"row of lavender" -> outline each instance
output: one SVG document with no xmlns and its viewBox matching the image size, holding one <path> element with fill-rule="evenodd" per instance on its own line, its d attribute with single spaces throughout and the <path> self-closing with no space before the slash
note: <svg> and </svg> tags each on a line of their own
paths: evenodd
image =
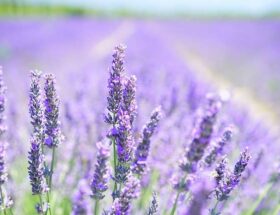
<svg viewBox="0 0 280 215">
<path fill-rule="evenodd" d="M 105 121 L 111 128 L 105 135 L 93 132 L 91 125 L 81 126 L 88 117 L 80 118 L 74 115 L 69 105 L 65 105 L 65 119 L 62 125 L 65 135 L 65 144 L 60 152 L 56 155 L 57 147 L 62 139 L 58 117 L 59 109 L 59 101 L 56 93 L 54 77 L 50 75 L 45 75 L 45 98 L 42 102 L 40 91 L 40 73 L 33 72 L 30 93 L 30 111 L 33 129 L 29 154 L 29 173 L 33 194 L 40 197 L 35 205 L 38 213 L 47 214 L 69 214 L 69 204 L 73 214 L 118 214 L 139 213 L 156 214 L 158 210 L 160 214 L 201 214 L 204 209 L 205 213 L 218 214 L 222 211 L 226 213 L 237 198 L 229 199 L 231 204 L 225 204 L 235 187 L 241 183 L 249 180 L 251 175 L 258 167 L 263 155 L 263 151 L 258 152 L 258 156 L 253 156 L 253 165 L 246 169 L 250 157 L 248 149 L 243 148 L 241 154 L 232 171 L 228 168 L 227 159 L 222 155 L 230 150 L 231 137 L 236 135 L 234 126 L 226 126 L 233 120 L 225 117 L 219 120 L 218 115 L 222 115 L 221 110 L 228 100 L 224 96 L 208 95 L 205 99 L 195 91 L 194 82 L 189 93 L 188 107 L 183 107 L 173 99 L 170 105 L 163 105 L 162 111 L 158 108 L 152 113 L 149 121 L 144 127 L 140 135 L 134 125 L 137 111 L 136 98 L 136 79 L 133 75 L 129 77 L 124 74 L 123 59 L 125 49 L 121 46 L 117 46 L 113 55 L 113 61 L 108 84 L 109 91 Z M 244 125 L 240 140 L 234 141 L 252 141 L 252 138 L 258 138 L 254 131 L 250 133 L 246 129 L 253 127 L 258 132 L 264 130 L 251 125 L 245 126 L 252 121 L 242 118 L 234 117 L 236 125 Z M 185 139 L 186 132 L 190 141 L 186 146 L 186 152 L 182 153 L 183 147 L 172 141 L 179 137 Z M 151 157 L 148 159 L 151 138 L 161 118 L 162 112 L 164 116 L 159 131 L 154 137 Z M 10 198 L 2 198 L 3 213 L 12 213 Z M 99 136 L 97 146 L 89 146 L 92 135 Z M 154 193 L 149 210 L 147 200 L 151 198 L 153 190 L 162 197 L 158 201 Z M 261 201 L 249 214 L 266 207 Z M 272 187 L 276 185 L 277 179 L 274 174 L 270 181 Z M 70 205 L 68 196 L 73 193 L 73 189 L 77 189 Z M 5 167 L 3 162 L 3 178 L 6 179 Z M 179 170 L 173 170 L 179 160 Z M 174 190 L 170 190 L 171 186 L 167 182 L 172 182 Z M 170 149 L 175 154 L 169 158 Z M 88 201 L 89 195 L 95 201 Z M 112 147 L 112 156 L 109 155 L 111 151 L 108 147 Z M 106 191 L 111 188 L 111 195 Z M 79 129 L 79 135 L 74 134 Z M 223 150 L 225 144 L 229 146 Z M 79 138 L 74 141 L 70 138 Z M 51 187 L 54 180 L 54 184 L 55 188 Z M 213 177 L 212 170 L 216 172 Z M 235 111 L 231 114 L 238 115 Z M 241 124 L 238 120 L 244 120 Z M 270 141 L 268 136 L 266 141 Z M 57 163 L 57 169 L 54 168 Z"/>
</svg>

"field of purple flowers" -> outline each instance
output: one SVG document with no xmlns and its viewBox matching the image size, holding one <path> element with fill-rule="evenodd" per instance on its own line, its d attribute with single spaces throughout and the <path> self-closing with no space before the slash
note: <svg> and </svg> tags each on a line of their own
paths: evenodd
<svg viewBox="0 0 280 215">
<path fill-rule="evenodd" d="M 147 21 L 125 20 L 57 19 L 49 20 L 0 20 L 0 51 L 0 139 L 0 194 L 1 214 L 91 215 L 102 214 L 114 214 L 119 215 L 132 214 L 197 215 L 204 214 L 280 215 L 279 168 L 279 155 L 280 147 L 279 138 L 280 58 L 280 21 Z"/>
</svg>

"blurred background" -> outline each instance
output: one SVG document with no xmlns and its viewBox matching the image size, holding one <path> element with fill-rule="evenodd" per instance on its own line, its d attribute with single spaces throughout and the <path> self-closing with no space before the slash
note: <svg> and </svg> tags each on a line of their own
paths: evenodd
<svg viewBox="0 0 280 215">
<path fill-rule="evenodd" d="M 280 23 L 279 19 L 280 11 L 280 0 L 274 0 L 190 0 L 186 1 L 178 0 L 171 1 L 167 0 L 118 1 L 114 0 L 101 1 L 79 0 L 0 0 L 0 26 L 1 30 L 0 39 L 0 64 L 11 74 L 25 74 L 31 69 L 37 68 L 45 71 L 57 73 L 58 78 L 64 83 L 63 88 L 72 88 L 68 80 L 77 76 L 81 79 L 89 73 L 99 77 L 101 72 L 105 72 L 109 65 L 111 51 L 116 44 L 121 43 L 127 44 L 128 68 L 133 72 L 144 71 L 147 67 L 154 71 L 168 70 L 176 75 L 183 74 L 188 70 L 216 86 L 232 90 L 243 103 L 256 109 L 263 118 L 276 124 L 279 117 L 280 111 L 278 107 L 280 99 Z M 16 91 L 20 89 L 18 85 L 26 82 L 14 84 L 13 78 L 9 78 Z M 96 85 L 103 83 L 97 81 Z"/>
</svg>

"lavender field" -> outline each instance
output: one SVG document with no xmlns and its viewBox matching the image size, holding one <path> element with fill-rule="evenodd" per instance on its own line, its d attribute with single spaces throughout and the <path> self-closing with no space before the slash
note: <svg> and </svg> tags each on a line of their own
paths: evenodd
<svg viewBox="0 0 280 215">
<path fill-rule="evenodd" d="M 0 75 L 0 193 L 1 214 L 93 215 L 100 214 L 124 215 L 128 214 L 201 215 L 276 215 L 280 214 L 279 176 L 280 160 L 279 124 L 280 114 L 280 20 L 239 20 L 217 21 L 212 20 L 158 21 L 123 19 L 59 18 L 26 19 L 1 19 L 0 24 L 0 64 L 2 68 Z"/>
</svg>

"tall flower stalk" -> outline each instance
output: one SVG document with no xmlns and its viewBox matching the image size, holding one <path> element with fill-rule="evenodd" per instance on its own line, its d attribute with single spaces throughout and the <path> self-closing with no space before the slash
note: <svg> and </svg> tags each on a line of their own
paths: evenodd
<svg viewBox="0 0 280 215">
<path fill-rule="evenodd" d="M 125 47 L 122 45 L 117 45 L 114 50 L 112 65 L 110 71 L 110 76 L 108 82 L 109 95 L 107 97 L 107 104 L 108 102 L 107 108 L 108 112 L 106 116 L 105 117 L 105 122 L 112 126 L 108 136 L 110 139 L 113 146 L 113 151 L 114 173 L 114 178 L 116 178 L 117 170 L 117 165 L 118 165 L 117 161 L 118 157 L 117 158 L 116 140 L 116 136 L 118 128 L 117 129 L 119 119 L 118 114 L 120 110 L 121 106 L 123 90 L 123 84 L 124 68 L 123 63 L 124 65 L 124 55 Z M 114 185 L 113 198 L 115 198 L 114 196 L 117 189 L 117 182 L 115 179 Z"/>
<path fill-rule="evenodd" d="M 152 199 L 150 206 L 148 210 L 147 215 L 156 215 L 158 212 L 158 203 L 157 196 L 155 192 L 153 192 Z"/>
<path fill-rule="evenodd" d="M 189 187 L 193 180 L 193 176 L 190 176 L 196 172 L 197 172 L 198 165 L 204 154 L 205 150 L 208 146 L 211 140 L 212 135 L 217 116 L 218 113 L 221 106 L 220 100 L 210 96 L 208 99 L 208 103 L 198 124 L 194 131 L 194 135 L 189 147 L 186 151 L 184 158 L 180 161 L 180 168 L 182 172 L 182 177 L 178 178 L 179 179 L 174 180 L 174 188 L 178 191 L 170 214 L 173 215 L 175 214 L 179 197 L 179 195 L 183 192 L 189 191 Z"/>
<path fill-rule="evenodd" d="M 139 142 L 135 151 L 135 153 L 132 168 L 133 173 L 138 174 L 136 175 L 141 176 L 147 169 L 147 160 L 149 153 L 151 138 L 157 127 L 160 120 L 162 116 L 161 107 L 157 107 L 152 113 L 149 121 L 144 127 L 142 133 L 142 137 Z"/>
<path fill-rule="evenodd" d="M 28 171 L 30 180 L 30 182 L 32 189 L 32 194 L 34 195 L 38 195 L 39 197 L 39 202 L 36 206 L 36 209 L 39 214 L 43 214 L 46 212 L 47 208 L 45 208 L 45 205 L 43 201 L 43 195 L 47 190 L 47 188 L 44 179 L 44 173 L 43 158 L 40 141 L 38 138 L 33 138 L 31 141 L 31 150 L 30 148 L 28 159 L 29 159 L 28 163 L 29 163 Z"/>
<path fill-rule="evenodd" d="M 250 156 L 248 152 L 248 151 L 247 147 L 240 155 L 240 157 L 236 164 L 235 163 L 234 169 L 232 172 L 228 169 L 226 165 L 227 165 L 226 160 L 224 159 L 219 163 L 216 169 L 216 174 L 217 172 L 216 179 L 216 186 L 215 193 L 217 201 L 214 207 L 211 211 L 211 215 L 216 215 L 220 214 L 220 212 L 218 208 L 220 202 L 225 201 L 229 198 L 230 194 L 240 182 L 242 174 L 245 170 L 247 166 L 250 159 Z"/>
<path fill-rule="evenodd" d="M 44 205 L 43 196 L 44 192 L 48 190 L 45 182 L 44 173 L 45 168 L 44 165 L 43 144 L 44 138 L 44 128 L 42 100 L 41 95 L 40 84 L 41 72 L 37 71 L 31 71 L 31 82 L 29 94 L 29 110 L 31 121 L 32 126 L 31 145 L 28 158 L 29 159 L 28 164 L 29 164 L 28 169 L 29 176 L 32 189 L 32 195 L 39 195 L 39 202 L 36 206 L 36 209 L 39 214 L 42 214 L 46 212 L 46 209 Z"/>
<path fill-rule="evenodd" d="M 97 145 L 98 151 L 97 160 L 97 164 L 96 162 L 93 178 L 91 184 L 91 188 L 92 192 L 91 197 L 96 200 L 95 201 L 95 207 L 94 212 L 95 210 L 95 215 L 97 215 L 99 211 L 99 201 L 103 199 L 105 197 L 104 192 L 108 189 L 109 171 L 108 165 L 108 161 L 110 154 L 110 150 L 106 143 L 98 142 Z"/>
<path fill-rule="evenodd" d="M 52 186 L 52 179 L 54 168 L 56 156 L 55 154 L 56 148 L 60 143 L 61 141 L 61 135 L 59 117 L 59 100 L 55 86 L 55 79 L 53 75 L 52 74 L 48 74 L 46 75 L 45 76 L 45 84 L 44 89 L 45 93 L 44 106 L 44 115 L 45 119 L 44 132 L 44 143 L 48 148 L 52 150 L 52 155 L 50 167 L 47 179 L 48 186 L 51 192 Z"/>
</svg>

